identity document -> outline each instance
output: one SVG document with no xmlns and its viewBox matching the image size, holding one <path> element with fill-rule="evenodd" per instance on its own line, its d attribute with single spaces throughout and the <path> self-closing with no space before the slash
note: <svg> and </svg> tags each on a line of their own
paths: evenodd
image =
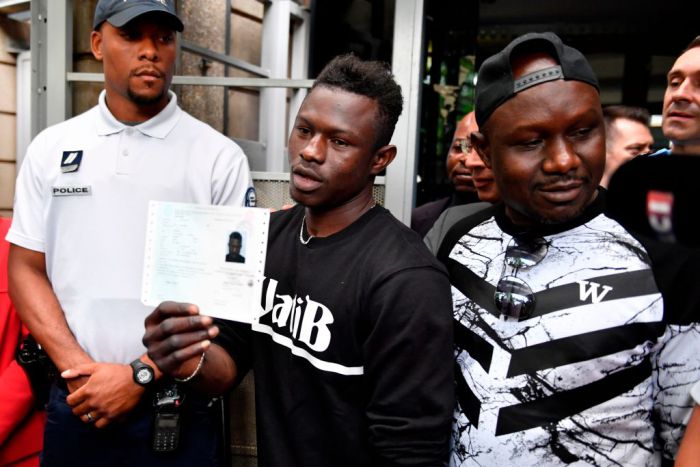
<svg viewBox="0 0 700 467">
<path fill-rule="evenodd" d="M 260 301 L 266 254 L 269 219 L 269 209 L 217 206 L 151 201 L 149 206 L 142 290 L 142 303 L 154 307 L 164 301 L 188 302 L 199 306 L 201 314 L 241 322 L 251 322 Z"/>
</svg>

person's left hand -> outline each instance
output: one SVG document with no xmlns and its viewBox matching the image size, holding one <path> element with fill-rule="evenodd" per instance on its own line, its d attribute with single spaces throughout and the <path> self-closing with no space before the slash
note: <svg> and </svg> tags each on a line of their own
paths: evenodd
<svg viewBox="0 0 700 467">
<path fill-rule="evenodd" d="M 211 345 L 211 339 L 218 335 L 219 330 L 211 317 L 199 315 L 199 309 L 196 305 L 185 303 L 162 302 L 145 320 L 145 333 L 142 341 L 146 348 L 148 356 L 164 374 L 177 378 L 185 378 L 193 372 L 202 358 L 202 354 L 208 350 Z"/>
<path fill-rule="evenodd" d="M 61 375 L 65 380 L 86 376 L 90 377 L 85 384 L 67 397 L 66 401 L 72 409 L 73 413 L 86 423 L 94 423 L 95 428 L 103 428 L 112 422 L 125 416 L 137 405 L 146 389 L 133 382 L 132 370 L 129 365 L 101 363 L 96 362 L 82 365 L 64 371 Z"/>
</svg>

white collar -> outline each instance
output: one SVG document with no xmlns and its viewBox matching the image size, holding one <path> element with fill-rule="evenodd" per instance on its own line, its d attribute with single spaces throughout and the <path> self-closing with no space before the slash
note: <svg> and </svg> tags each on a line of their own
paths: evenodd
<svg viewBox="0 0 700 467">
<path fill-rule="evenodd" d="M 164 139 L 174 127 L 179 119 L 182 111 L 177 105 L 177 97 L 172 91 L 168 91 L 169 102 L 159 113 L 150 119 L 137 125 L 131 126 L 125 124 L 116 119 L 106 105 L 106 91 L 103 89 L 99 96 L 98 105 L 98 112 L 97 131 L 98 135 L 103 136 L 120 132 L 127 128 L 134 128 L 147 136 L 160 139 Z"/>
</svg>

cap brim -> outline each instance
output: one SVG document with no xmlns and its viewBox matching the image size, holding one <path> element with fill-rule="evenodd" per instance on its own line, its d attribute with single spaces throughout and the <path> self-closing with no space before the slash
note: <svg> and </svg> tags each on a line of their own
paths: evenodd
<svg viewBox="0 0 700 467">
<path fill-rule="evenodd" d="M 146 13 L 161 13 L 166 15 L 173 20 L 176 31 L 182 32 L 184 28 L 182 21 L 175 15 L 166 9 L 166 7 L 160 7 L 157 5 L 150 3 L 148 4 L 135 4 L 131 7 L 124 10 L 113 15 L 106 20 L 112 25 L 119 28 L 122 27 L 134 19 Z"/>
</svg>

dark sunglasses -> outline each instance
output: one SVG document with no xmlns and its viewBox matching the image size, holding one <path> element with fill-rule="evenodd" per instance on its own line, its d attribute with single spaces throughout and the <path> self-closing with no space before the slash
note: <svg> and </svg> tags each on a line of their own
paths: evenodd
<svg viewBox="0 0 700 467">
<path fill-rule="evenodd" d="M 528 284 L 517 276 L 518 271 L 530 268 L 542 261 L 548 252 L 548 243 L 542 238 L 518 238 L 514 237 L 506 248 L 503 271 L 500 279 L 497 284 L 494 299 L 496 307 L 504 320 L 515 320 L 524 319 L 531 316 L 536 304 L 535 295 Z M 507 274 L 510 267 L 513 273 Z"/>
</svg>

